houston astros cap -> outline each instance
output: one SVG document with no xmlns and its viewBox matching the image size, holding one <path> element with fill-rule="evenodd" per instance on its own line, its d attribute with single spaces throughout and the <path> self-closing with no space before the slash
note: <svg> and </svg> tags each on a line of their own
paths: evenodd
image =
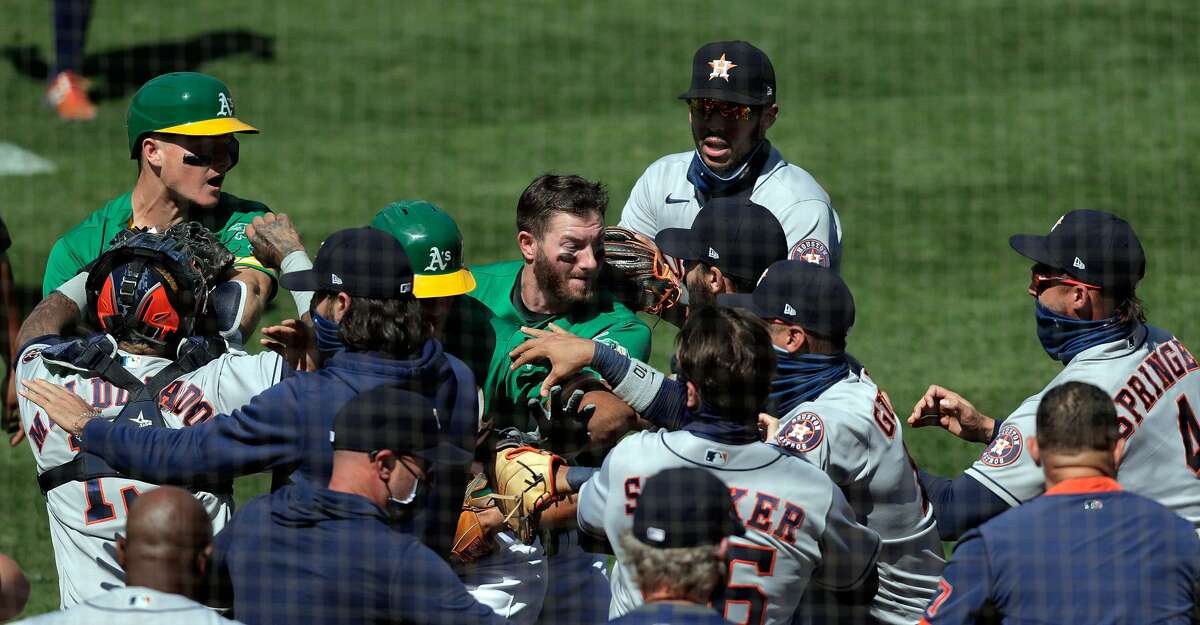
<svg viewBox="0 0 1200 625">
<path fill-rule="evenodd" d="M 397 453 L 408 452 L 431 462 L 464 465 L 472 460 L 472 454 L 444 440 L 439 414 L 433 404 L 423 396 L 396 385 L 383 385 L 361 393 L 345 405 L 336 415 L 330 437 L 333 449 L 366 452 L 387 449 Z"/>
<path fill-rule="evenodd" d="M 736 513 L 729 489 L 720 479 L 707 471 L 697 468 L 677 468 L 662 471 L 648 478 L 643 485 L 634 513 L 632 533 L 641 543 L 658 548 L 679 548 L 715 545 L 728 536 L 742 536 L 745 530 Z"/>
<path fill-rule="evenodd" d="M 689 90 L 680 95 L 680 99 L 706 98 L 756 106 L 773 104 L 776 99 L 776 81 L 773 67 L 767 55 L 761 50 L 745 41 L 725 41 L 705 44 L 694 54 L 691 84 Z"/>
<path fill-rule="evenodd" d="M 722 272 L 754 283 L 772 262 L 786 258 L 788 253 L 786 236 L 779 221 L 768 209 L 746 199 L 731 197 L 711 198 L 696 216 L 690 228 L 670 228 L 662 230 L 655 236 L 655 242 L 662 252 L 681 260 L 697 261 L 720 268 Z"/>
<path fill-rule="evenodd" d="M 855 307 L 852 295 L 844 281 L 834 270 L 800 260 L 782 260 L 771 265 L 765 272 L 753 292 L 746 294 L 721 294 L 716 297 L 720 306 L 744 308 L 764 319 L 785 321 L 824 336 L 839 337 L 848 333 L 855 321 Z"/>
<path fill-rule="evenodd" d="M 1128 222 L 1110 213 L 1093 210 L 1074 210 L 1062 216 L 1047 235 L 1018 234 L 1010 237 L 1009 242 L 1015 251 L 1034 261 L 1062 271 L 1082 282 L 1110 289 L 1135 289 L 1145 274 L 1145 257 L 1143 249 L 1134 231 Z"/>
<path fill-rule="evenodd" d="M 347 293 L 348 295 L 381 299 L 396 299 L 413 296 L 413 271 L 402 244 L 394 237 L 380 230 L 365 227 L 346 229 L 336 232 L 326 239 L 318 252 L 312 269 L 284 274 L 280 278 L 280 284 L 291 291 L 306 291 L 327 290 Z"/>
</svg>

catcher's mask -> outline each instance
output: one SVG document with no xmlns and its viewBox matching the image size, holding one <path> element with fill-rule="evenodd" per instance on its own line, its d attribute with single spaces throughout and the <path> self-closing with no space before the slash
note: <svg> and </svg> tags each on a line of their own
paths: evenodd
<svg viewBox="0 0 1200 625">
<path fill-rule="evenodd" d="M 207 289 L 194 256 L 183 240 L 144 231 L 126 239 L 101 255 L 91 266 L 86 286 L 90 310 L 94 312 L 101 328 L 118 340 L 144 343 L 160 349 L 171 349 L 183 338 L 191 335 L 196 321 L 205 308 L 207 300 Z"/>
</svg>

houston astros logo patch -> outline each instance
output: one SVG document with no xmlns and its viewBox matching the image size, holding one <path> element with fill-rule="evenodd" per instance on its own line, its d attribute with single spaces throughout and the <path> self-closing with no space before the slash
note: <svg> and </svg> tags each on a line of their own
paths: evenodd
<svg viewBox="0 0 1200 625">
<path fill-rule="evenodd" d="M 830 267 L 830 252 L 828 247 L 821 241 L 817 239 L 804 239 L 793 246 L 789 254 L 789 259 L 799 260 L 825 267 Z"/>
<path fill-rule="evenodd" d="M 728 83 L 730 76 L 729 71 L 739 66 L 727 60 L 723 52 L 720 58 L 713 60 L 708 63 L 713 69 L 708 78 L 711 80 L 715 78 L 724 78 Z"/>
<path fill-rule="evenodd" d="M 824 432 L 824 424 L 817 414 L 810 412 L 802 412 L 784 426 L 777 436 L 779 446 L 792 450 L 804 453 L 810 452 L 818 447 L 823 440 Z"/>
<path fill-rule="evenodd" d="M 980 461 L 987 466 L 996 467 L 1002 467 L 1013 463 L 1020 457 L 1023 450 L 1024 440 L 1020 430 L 1014 425 L 1004 425 L 995 439 L 985 450 L 980 457 Z"/>
</svg>

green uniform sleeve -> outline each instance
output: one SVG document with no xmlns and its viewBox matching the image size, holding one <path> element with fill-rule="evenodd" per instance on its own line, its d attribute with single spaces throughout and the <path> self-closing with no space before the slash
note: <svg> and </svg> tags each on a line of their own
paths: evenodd
<svg viewBox="0 0 1200 625">
<path fill-rule="evenodd" d="M 43 297 L 47 296 L 57 288 L 73 277 L 89 262 L 79 258 L 65 238 L 59 238 L 50 251 L 44 275 L 43 288 Z"/>
<path fill-rule="evenodd" d="M 269 208 L 261 203 L 236 198 L 226 195 L 235 206 L 224 224 L 204 224 L 217 235 L 219 239 L 235 257 L 234 267 L 243 267 L 255 269 L 268 275 L 274 283 L 276 279 L 275 271 L 263 266 L 254 256 L 249 241 L 245 234 L 245 230 L 255 217 L 261 216 L 271 212 Z"/>
<path fill-rule="evenodd" d="M 613 326 L 593 338 L 597 341 L 628 355 L 629 357 L 644 361 L 648 360 L 651 344 L 651 332 L 648 326 L 635 318 L 628 322 L 624 322 Z"/>
</svg>

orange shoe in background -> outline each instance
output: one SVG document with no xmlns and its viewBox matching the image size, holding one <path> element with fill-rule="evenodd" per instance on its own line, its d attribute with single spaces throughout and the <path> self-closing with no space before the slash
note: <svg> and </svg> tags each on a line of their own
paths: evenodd
<svg viewBox="0 0 1200 625">
<path fill-rule="evenodd" d="M 86 90 L 86 81 L 77 74 L 71 71 L 63 71 L 54 77 L 46 91 L 46 100 L 49 106 L 55 109 L 59 117 L 65 120 L 80 121 L 91 120 L 96 117 L 96 108 L 88 96 Z"/>
</svg>

